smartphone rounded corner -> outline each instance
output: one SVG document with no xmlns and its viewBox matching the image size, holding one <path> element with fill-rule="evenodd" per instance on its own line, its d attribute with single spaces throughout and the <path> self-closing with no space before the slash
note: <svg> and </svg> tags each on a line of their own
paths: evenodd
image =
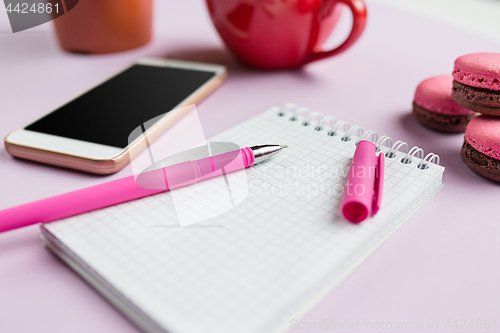
<svg viewBox="0 0 500 333">
<path fill-rule="evenodd" d="M 13 143 L 8 139 L 10 135 L 10 132 L 4 139 L 4 146 L 6 151 L 12 156 L 14 156 L 12 152 L 12 149 Z"/>
</svg>

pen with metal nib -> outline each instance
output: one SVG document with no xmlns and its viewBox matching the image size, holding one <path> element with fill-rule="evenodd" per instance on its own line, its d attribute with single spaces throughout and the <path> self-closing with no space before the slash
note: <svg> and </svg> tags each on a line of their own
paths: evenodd
<svg viewBox="0 0 500 333">
<path fill-rule="evenodd" d="M 255 163 L 260 163 L 269 159 L 278 154 L 283 149 L 288 148 L 288 146 L 286 145 L 257 145 L 259 146 L 254 146 L 250 147 L 254 155 L 255 159 Z"/>
<path fill-rule="evenodd" d="M 288 146 L 276 145 L 261 145 L 248 147 L 201 159 L 181 163 L 169 166 L 156 165 L 147 169 L 139 175 L 131 176 L 34 202 L 0 211 L 0 232 L 6 231 L 38 223 L 45 223 L 133 200 L 195 183 L 203 180 L 250 167 L 257 163 L 263 162 L 275 156 Z"/>
<path fill-rule="evenodd" d="M 191 160 L 173 165 L 168 164 L 169 158 L 154 164 L 141 173 L 136 179 L 136 184 L 143 188 L 150 189 L 169 190 L 193 184 L 200 181 L 250 167 L 257 163 L 263 162 L 275 156 L 288 146 L 274 145 L 259 145 L 235 150 L 196 160 Z"/>
</svg>

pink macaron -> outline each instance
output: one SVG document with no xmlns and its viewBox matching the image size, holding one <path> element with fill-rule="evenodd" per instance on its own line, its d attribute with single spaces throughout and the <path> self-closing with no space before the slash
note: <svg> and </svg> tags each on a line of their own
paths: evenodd
<svg viewBox="0 0 500 333">
<path fill-rule="evenodd" d="M 454 79 L 452 97 L 457 103 L 470 110 L 490 115 L 500 116 L 500 53 L 476 53 L 462 56 L 456 59 L 452 75 Z"/>
<path fill-rule="evenodd" d="M 461 156 L 465 163 L 475 172 L 483 176 L 496 181 L 500 181 L 500 118 L 486 115 L 480 115 L 470 121 L 466 129 L 464 144 L 461 152 Z"/>
<path fill-rule="evenodd" d="M 438 131 L 447 132 L 463 132 L 471 119 L 478 114 L 463 107 L 455 102 L 452 98 L 453 77 L 450 75 L 442 75 L 429 78 L 420 83 L 415 92 L 413 106 L 413 115 L 420 123 L 427 127 Z"/>
</svg>

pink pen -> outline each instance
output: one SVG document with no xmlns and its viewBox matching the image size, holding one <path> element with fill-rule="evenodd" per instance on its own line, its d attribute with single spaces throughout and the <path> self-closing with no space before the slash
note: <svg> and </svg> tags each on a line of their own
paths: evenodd
<svg viewBox="0 0 500 333">
<path fill-rule="evenodd" d="M 57 220 L 79 214 L 129 201 L 192 184 L 210 178 L 249 167 L 266 160 L 274 156 L 288 146 L 272 145 L 249 147 L 202 159 L 185 162 L 141 173 L 139 176 L 131 176 L 83 189 L 0 211 L 0 232 L 6 231 L 38 223 L 43 223 Z"/>
<path fill-rule="evenodd" d="M 352 160 L 346 185 L 342 205 L 342 214 L 349 222 L 358 223 L 363 221 L 370 216 L 374 216 L 378 211 L 381 204 L 384 176 L 385 158 L 383 153 L 379 153 L 378 159 L 376 155 L 376 146 L 372 142 L 363 140 L 358 143 Z"/>
</svg>

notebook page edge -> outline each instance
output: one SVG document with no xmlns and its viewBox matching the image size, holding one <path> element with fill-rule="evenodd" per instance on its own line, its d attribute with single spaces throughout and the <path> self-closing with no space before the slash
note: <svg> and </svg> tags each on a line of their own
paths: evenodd
<svg viewBox="0 0 500 333">
<path fill-rule="evenodd" d="M 45 224 L 40 225 L 40 237 L 46 248 L 58 257 L 66 264 L 94 289 L 116 309 L 139 329 L 147 333 L 175 333 L 174 331 L 166 330 L 115 288 L 110 284 L 81 259 L 76 255 L 47 228 Z"/>
</svg>

